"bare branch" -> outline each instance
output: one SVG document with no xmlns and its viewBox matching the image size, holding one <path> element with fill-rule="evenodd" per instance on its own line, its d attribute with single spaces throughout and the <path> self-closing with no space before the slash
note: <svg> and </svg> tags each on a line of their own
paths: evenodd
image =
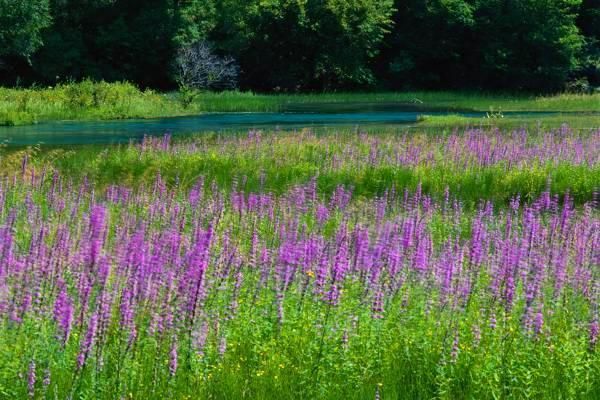
<svg viewBox="0 0 600 400">
<path fill-rule="evenodd" d="M 177 76 L 180 85 L 190 88 L 199 89 L 230 89 L 237 87 L 237 82 L 239 69 L 234 59 L 230 57 L 220 57 L 214 54 L 209 43 L 205 41 L 201 41 L 179 49 L 176 60 Z"/>
</svg>

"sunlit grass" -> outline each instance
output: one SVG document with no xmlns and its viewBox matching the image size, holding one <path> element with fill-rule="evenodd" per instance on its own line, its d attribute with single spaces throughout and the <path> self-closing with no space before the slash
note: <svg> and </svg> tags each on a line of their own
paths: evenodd
<svg viewBox="0 0 600 400">
<path fill-rule="evenodd" d="M 347 104 L 364 104 L 406 107 L 418 110 L 469 111 L 486 112 L 490 110 L 513 111 L 593 112 L 600 111 L 600 94 L 563 94 L 542 97 L 530 95 L 492 94 L 459 91 L 445 92 L 333 93 L 295 94 L 261 94 L 233 91 L 217 93 L 209 92 L 198 92 L 191 104 L 185 105 L 179 93 L 175 92 L 162 94 L 151 90 L 141 90 L 129 83 L 112 83 L 84 81 L 80 83 L 59 84 L 55 87 L 47 88 L 14 89 L 0 88 L 0 125 L 22 125 L 53 120 L 78 120 L 144 118 L 190 115 L 206 112 L 277 112 L 291 110 L 301 110 L 303 106 L 319 109 Z"/>
<path fill-rule="evenodd" d="M 447 151 L 446 137 L 458 130 L 428 130 L 423 133 L 409 132 L 370 131 L 370 136 L 351 129 L 331 131 L 316 136 L 312 131 L 294 132 L 263 132 L 258 140 L 251 139 L 246 132 L 233 133 L 223 136 L 205 134 L 179 141 L 180 151 L 141 152 L 129 145 L 109 146 L 87 146 L 59 149 L 6 150 L 0 161 L 5 176 L 19 171 L 23 154 L 28 152 L 32 161 L 38 164 L 38 169 L 52 168 L 67 176 L 80 180 L 86 177 L 102 187 L 115 183 L 136 186 L 152 181 L 158 172 L 168 183 L 190 188 L 201 175 L 225 188 L 243 180 L 245 191 L 265 190 L 275 193 L 282 193 L 294 185 L 306 183 L 315 176 L 320 191 L 329 195 L 341 184 L 353 187 L 356 195 L 371 197 L 381 195 L 392 188 L 415 190 L 420 183 L 424 192 L 438 198 L 442 197 L 446 189 L 461 193 L 461 198 L 467 205 L 475 206 L 481 198 L 505 204 L 516 194 L 531 200 L 548 188 L 559 194 L 570 192 L 577 202 L 590 201 L 600 181 L 600 164 L 587 162 L 576 164 L 563 160 L 555 159 L 521 161 L 513 163 L 503 162 L 481 165 L 469 159 L 455 161 Z M 397 161 L 398 153 L 407 151 L 421 151 L 419 161 L 408 163 Z M 582 141 L 579 146 L 590 146 L 596 134 L 584 131 L 568 140 Z M 531 129 L 529 135 L 532 145 L 543 137 L 544 131 Z"/>
<path fill-rule="evenodd" d="M 594 129 L 600 126 L 600 113 L 578 114 L 568 114 L 548 115 L 538 116 L 534 115 L 524 116 L 515 116 L 500 114 L 496 117 L 466 117 L 458 114 L 442 115 L 427 115 L 426 113 L 418 117 L 416 125 L 416 129 L 437 128 L 445 128 L 450 130 L 456 128 L 477 127 L 488 128 L 497 127 L 505 129 L 526 128 L 532 130 L 543 130 L 560 127 L 561 125 L 566 124 L 570 127 L 576 129 Z"/>
</svg>

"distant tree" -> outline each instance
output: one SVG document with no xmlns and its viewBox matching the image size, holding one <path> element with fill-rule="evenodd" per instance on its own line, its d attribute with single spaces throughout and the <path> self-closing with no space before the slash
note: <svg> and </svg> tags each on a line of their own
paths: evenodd
<svg viewBox="0 0 600 400">
<path fill-rule="evenodd" d="M 583 43 L 583 38 L 576 24 L 576 19 L 581 0 L 480 0 L 475 14 L 477 22 L 475 37 L 479 40 L 481 81 L 482 85 L 493 88 L 510 88 L 532 90 L 557 90 L 563 87 L 570 74 L 578 65 Z"/>
<path fill-rule="evenodd" d="M 197 43 L 212 43 L 210 55 L 230 54 L 239 62 L 239 87 L 262 91 L 347 90 L 372 87 L 389 89 L 420 88 L 477 88 L 511 90 L 553 91 L 565 88 L 567 82 L 600 85 L 600 0 L 221 0 L 0 0 L 0 83 L 32 82 L 53 83 L 57 80 L 80 79 L 130 80 L 143 87 L 170 89 L 180 83 L 171 68 L 180 48 L 189 50 Z M 217 89 L 219 79 L 207 85 Z"/>
<path fill-rule="evenodd" d="M 174 41 L 178 47 L 192 44 L 205 39 L 211 30 L 215 27 L 217 19 L 215 2 L 219 0 L 187 0 L 185 1 L 175 1 L 173 6 L 176 17 L 176 31 Z"/>
<path fill-rule="evenodd" d="M 385 85 L 394 89 L 419 88 L 448 88 L 463 87 L 473 76 L 469 66 L 477 51 L 477 42 L 473 40 L 476 22 L 474 14 L 476 10 L 473 1 L 467 0 L 396 0 L 395 5 L 396 11 L 393 16 L 394 25 L 390 34 L 386 36 L 382 49 L 382 55 L 378 60 L 378 73 Z"/>
<path fill-rule="evenodd" d="M 230 57 L 221 57 L 213 53 L 213 49 L 209 43 L 205 41 L 199 41 L 191 45 L 183 46 L 178 50 L 175 62 L 175 78 L 178 83 L 180 91 L 180 99 L 184 107 L 188 107 L 195 99 L 199 91 L 209 89 L 232 89 L 237 87 L 238 73 L 239 69 L 234 59 Z"/>
<path fill-rule="evenodd" d="M 394 15 L 394 29 L 386 39 L 378 68 L 380 75 L 389 86 L 396 88 L 415 86 L 429 88 L 473 88 L 543 90 L 556 90 L 562 88 L 570 73 L 578 66 L 583 40 L 576 24 L 577 11 L 582 0 L 432 0 L 425 2 L 421 0 L 397 0 L 395 6 L 398 10 Z"/>
<path fill-rule="evenodd" d="M 583 0 L 577 20 L 577 23 L 585 40 L 584 49 L 582 53 L 580 70 L 578 72 L 580 76 L 589 81 L 592 86 L 600 86 L 600 0 Z"/>
<path fill-rule="evenodd" d="M 142 86 L 165 88 L 174 87 L 170 75 L 169 64 L 176 49 L 173 38 L 177 29 L 177 21 L 174 3 L 184 3 L 176 0 L 50 0 L 51 12 L 54 22 L 51 28 L 44 31 L 44 46 L 32 57 L 33 69 L 33 79 L 49 83 L 54 82 L 57 75 L 61 79 L 79 79 L 131 80 Z"/>
<path fill-rule="evenodd" d="M 50 25 L 51 21 L 49 10 L 49 0 L 0 0 L 0 57 L 5 56 L 20 56 L 28 59 L 43 43 L 41 34 L 42 30 Z"/>
<path fill-rule="evenodd" d="M 250 0 L 246 1 L 223 0 L 216 3 L 218 23 L 210 36 L 219 47 L 236 56 L 241 64 L 241 82 L 243 86 L 263 90 L 330 89 L 369 86 L 375 83 L 370 64 L 378 52 L 381 41 L 391 24 L 392 0 Z"/>
<path fill-rule="evenodd" d="M 178 48 L 203 39 L 215 23 L 214 0 L 48 0 L 54 24 L 43 32 L 44 45 L 32 58 L 34 80 L 53 83 L 57 76 L 61 79 L 79 79 L 131 80 L 140 85 L 168 89 L 175 86 L 170 66 Z"/>
</svg>

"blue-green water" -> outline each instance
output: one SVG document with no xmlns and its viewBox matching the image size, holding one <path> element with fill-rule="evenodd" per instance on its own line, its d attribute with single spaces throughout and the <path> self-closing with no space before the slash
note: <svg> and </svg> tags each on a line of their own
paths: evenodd
<svg viewBox="0 0 600 400">
<path fill-rule="evenodd" d="M 0 142 L 10 146 L 33 145 L 37 144 L 56 145 L 126 143 L 132 140 L 138 140 L 147 135 L 162 135 L 168 132 L 178 136 L 187 135 L 204 132 L 225 132 L 234 130 L 259 129 L 285 129 L 356 126 L 361 127 L 372 125 L 392 125 L 404 126 L 416 123 L 418 115 L 423 114 L 423 110 L 418 111 L 412 110 L 380 111 L 365 107 L 367 111 L 357 111 L 350 109 L 342 109 L 335 112 L 329 109 L 318 112 L 303 111 L 282 113 L 214 113 L 183 117 L 137 120 L 97 121 L 72 121 L 39 123 L 34 125 L 11 127 L 0 127 Z M 471 117 L 483 117 L 486 113 L 478 112 L 464 112 L 458 113 L 454 111 L 450 113 Z M 534 115 L 540 116 L 552 113 L 512 113 L 517 116 Z M 427 115 L 445 115 L 451 112 L 428 111 Z"/>
</svg>

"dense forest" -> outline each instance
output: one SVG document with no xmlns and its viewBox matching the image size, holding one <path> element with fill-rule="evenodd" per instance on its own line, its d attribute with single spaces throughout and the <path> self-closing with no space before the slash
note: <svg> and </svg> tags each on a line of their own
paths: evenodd
<svg viewBox="0 0 600 400">
<path fill-rule="evenodd" d="M 571 85 L 583 88 L 600 86 L 600 0 L 189 0 L 0 0 L 0 83 L 8 86 L 37 84 L 52 85 L 58 82 L 88 78 L 107 81 L 128 80 L 141 86 L 167 90 L 175 87 L 174 62 L 178 49 L 202 41 L 209 43 L 216 54 L 233 58 L 239 66 L 239 88 L 260 91 L 293 91 L 369 89 L 394 90 L 415 88 L 556 91 Z"/>
</svg>

